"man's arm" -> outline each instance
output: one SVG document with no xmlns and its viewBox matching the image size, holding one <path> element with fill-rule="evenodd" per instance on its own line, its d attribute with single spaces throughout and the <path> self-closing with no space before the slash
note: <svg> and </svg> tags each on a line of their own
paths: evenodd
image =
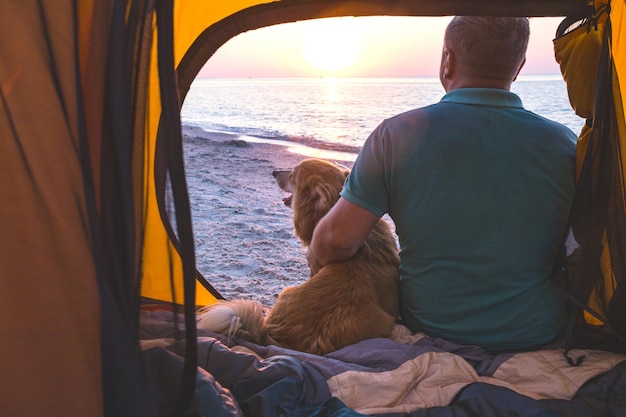
<svg viewBox="0 0 626 417">
<path fill-rule="evenodd" d="M 307 259 L 312 275 L 316 274 L 321 268 L 327 264 L 348 259 L 354 255 L 380 218 L 375 215 L 343 198 L 340 198 L 330 211 L 316 225 L 307 255 Z"/>
</svg>

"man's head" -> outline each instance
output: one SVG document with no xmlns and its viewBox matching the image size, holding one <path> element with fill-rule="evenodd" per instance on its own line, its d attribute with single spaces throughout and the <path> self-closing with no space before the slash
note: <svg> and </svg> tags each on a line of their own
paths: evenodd
<svg viewBox="0 0 626 417">
<path fill-rule="evenodd" d="M 445 34 L 440 74 L 441 83 L 447 91 L 461 87 L 488 87 L 509 89 L 511 83 L 516 77 L 524 63 L 530 32 L 528 18 L 506 17 L 489 17 L 457 16 L 448 25 Z"/>
</svg>

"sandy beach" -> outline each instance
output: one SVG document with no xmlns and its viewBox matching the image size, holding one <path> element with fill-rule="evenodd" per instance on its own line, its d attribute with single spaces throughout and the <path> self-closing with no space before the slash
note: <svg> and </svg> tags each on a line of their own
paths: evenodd
<svg viewBox="0 0 626 417">
<path fill-rule="evenodd" d="M 294 235 L 291 209 L 285 206 L 282 200 L 287 194 L 275 184 L 272 173 L 275 169 L 294 167 L 299 161 L 309 156 L 321 157 L 351 167 L 352 161 L 340 154 L 326 153 L 316 154 L 309 148 L 300 147 L 296 144 L 283 145 L 257 142 L 252 138 L 221 133 L 207 132 L 198 127 L 183 126 L 183 135 L 186 172 L 191 203 L 198 269 L 205 277 L 226 299 L 241 298 L 256 300 L 266 305 L 273 305 L 282 288 L 302 283 L 310 274 L 305 260 L 305 250 Z"/>
</svg>

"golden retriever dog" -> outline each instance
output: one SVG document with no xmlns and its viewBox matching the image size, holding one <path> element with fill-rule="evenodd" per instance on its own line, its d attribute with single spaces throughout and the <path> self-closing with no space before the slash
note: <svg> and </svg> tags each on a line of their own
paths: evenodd
<svg viewBox="0 0 626 417">
<path fill-rule="evenodd" d="M 281 292 L 273 308 L 268 313 L 259 303 L 245 300 L 223 301 L 199 311 L 198 327 L 231 336 L 239 336 L 256 343 L 265 345 L 272 344 L 304 352 L 323 355 L 359 341 L 371 338 L 390 337 L 399 314 L 399 254 L 389 225 L 381 219 L 366 239 L 359 251 L 350 259 L 327 265 L 301 285 L 287 288 Z M 317 222 L 324 216 L 337 201 L 348 171 L 336 165 L 319 159 L 312 158 L 303 160 L 292 170 L 273 171 L 277 184 L 285 191 L 292 194 L 283 201 L 293 209 L 293 221 L 295 233 L 305 247 L 309 245 Z"/>
</svg>

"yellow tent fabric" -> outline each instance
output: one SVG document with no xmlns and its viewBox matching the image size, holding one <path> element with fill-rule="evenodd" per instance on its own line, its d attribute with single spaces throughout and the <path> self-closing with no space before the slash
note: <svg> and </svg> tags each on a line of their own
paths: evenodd
<svg viewBox="0 0 626 417">
<path fill-rule="evenodd" d="M 609 52 L 612 62 L 610 69 L 612 80 L 612 96 L 614 108 L 614 145 L 613 149 L 616 155 L 616 180 L 615 189 L 617 189 L 616 202 L 617 208 L 611 217 L 620 225 L 608 224 L 607 231 L 614 232 L 619 228 L 619 234 L 609 239 L 609 248 L 610 256 L 607 262 L 603 257 L 603 264 L 611 264 L 611 272 L 604 272 L 606 290 L 613 290 L 611 300 L 607 302 L 609 309 L 608 313 L 613 324 L 623 336 L 626 335 L 626 322 L 624 313 L 626 312 L 626 299 L 625 295 L 626 277 L 624 276 L 626 259 L 624 247 L 624 235 L 623 219 L 626 214 L 626 183 L 625 179 L 626 171 L 626 109 L 624 103 L 624 89 L 626 85 L 626 26 L 624 26 L 626 17 L 626 4 L 622 1 L 610 1 L 611 41 L 609 47 Z"/>
<path fill-rule="evenodd" d="M 580 135 L 577 150 L 577 172 L 579 195 L 572 214 L 573 230 L 580 244 L 584 262 L 583 274 L 575 280 L 585 281 L 579 297 L 599 314 L 597 318 L 585 312 L 585 320 L 592 324 L 599 325 L 607 321 L 624 336 L 626 327 L 623 323 L 623 302 L 616 292 L 621 283 L 620 295 L 624 290 L 624 252 L 623 243 L 626 231 L 622 220 L 625 213 L 624 168 L 624 144 L 626 129 L 621 88 L 624 81 L 625 52 L 622 46 L 625 40 L 622 28 L 624 13 L 624 2 L 596 0 L 593 5 L 597 13 L 587 19 L 577 28 L 555 40 L 555 54 L 568 87 L 570 101 L 577 114 L 588 120 Z"/>
<path fill-rule="evenodd" d="M 165 415 L 155 407 L 138 342 L 139 296 L 188 306 L 189 294 L 192 306 L 213 303 L 217 296 L 195 281 L 180 225 L 169 225 L 169 216 L 185 211 L 178 205 L 171 214 L 164 210 L 163 188 L 181 161 L 162 162 L 169 156 L 162 143 L 176 145 L 175 138 L 163 137 L 164 126 L 175 127 L 176 117 L 162 117 L 173 92 L 165 91 L 170 75 L 177 75 L 179 104 L 203 63 L 227 40 L 246 30 L 295 20 L 347 15 L 443 15 L 466 14 L 538 16 L 560 16 L 573 13 L 586 4 L 585 0 L 508 1 L 404 0 L 288 0 L 274 1 L 250 0 L 158 0 L 154 2 L 125 0 L 7 0 L 0 2 L 0 192 L 0 304 L 4 309 L 0 322 L 0 413 L 13 416 L 140 416 Z M 625 139 L 624 110 L 619 87 L 624 84 L 626 31 L 622 30 L 624 1 L 612 1 L 611 8 L 613 100 L 618 141 L 614 143 L 621 180 L 626 156 L 620 143 Z M 616 262 L 625 259 L 615 237 L 607 232 L 613 276 L 620 275 Z M 195 382 L 195 359 L 193 353 L 187 357 L 181 384 Z M 183 410 L 190 394 L 187 388 L 179 388 L 177 405 Z M 173 25 L 171 35 L 157 15 L 158 8 Z M 173 65 L 158 64 L 171 52 Z M 174 183 L 175 188 L 184 190 L 184 183 Z"/>
</svg>

